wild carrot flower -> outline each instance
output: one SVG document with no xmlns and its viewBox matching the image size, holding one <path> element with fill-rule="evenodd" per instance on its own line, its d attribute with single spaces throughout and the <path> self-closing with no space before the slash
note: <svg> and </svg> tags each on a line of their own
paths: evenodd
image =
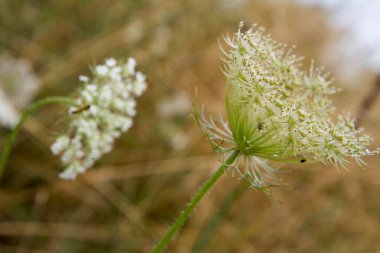
<svg viewBox="0 0 380 253">
<path fill-rule="evenodd" d="M 78 174 L 82 173 L 94 164 L 102 155 L 111 151 L 113 147 L 114 140 L 131 127 L 133 122 L 132 118 L 136 113 L 136 97 L 140 96 L 145 90 L 147 86 L 144 74 L 135 71 L 136 62 L 133 58 L 129 58 L 126 63 L 118 62 L 112 58 L 106 60 L 105 64 L 96 66 L 92 70 L 93 77 L 81 76 L 79 78 L 84 84 L 79 93 L 76 107 L 70 107 L 68 110 L 71 120 L 68 131 L 64 134 L 59 136 L 51 147 L 52 154 L 61 154 L 61 161 L 67 167 L 59 176 L 64 179 L 74 179 Z"/>
<path fill-rule="evenodd" d="M 222 118 L 216 121 L 211 117 L 206 117 L 203 112 L 195 108 L 194 118 L 201 128 L 206 134 L 216 152 L 225 153 L 239 152 L 239 157 L 231 167 L 234 173 L 238 173 L 241 177 L 248 178 L 254 188 L 264 188 L 278 184 L 279 177 L 275 175 L 281 170 L 269 166 L 269 161 L 302 163 L 321 162 L 345 166 L 348 161 L 345 157 L 353 157 L 359 164 L 363 163 L 360 156 L 373 155 L 379 151 L 371 151 L 367 148 L 371 141 L 370 137 L 364 134 L 362 129 L 355 129 L 354 120 L 346 113 L 339 115 L 336 123 L 331 119 L 332 111 L 331 102 L 328 97 L 337 91 L 320 71 L 311 67 L 308 73 L 301 70 L 300 59 L 284 46 L 276 42 L 264 33 L 264 29 L 255 27 L 243 32 L 241 24 L 236 34 L 225 39 L 230 50 L 224 53 L 225 68 L 224 72 L 227 79 L 226 100 L 227 121 Z"/>
</svg>

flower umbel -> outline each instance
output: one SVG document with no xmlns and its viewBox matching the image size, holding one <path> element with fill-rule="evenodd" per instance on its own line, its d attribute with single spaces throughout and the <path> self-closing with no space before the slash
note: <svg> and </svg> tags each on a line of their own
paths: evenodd
<svg viewBox="0 0 380 253">
<path fill-rule="evenodd" d="M 348 162 L 345 157 L 352 157 L 360 164 L 364 163 L 360 156 L 377 154 L 379 150 L 371 151 L 367 148 L 371 141 L 370 137 L 364 134 L 362 129 L 355 129 L 354 121 L 349 114 L 341 114 L 336 123 L 331 118 L 333 109 L 328 96 L 337 91 L 320 71 L 311 67 L 308 74 L 301 70 L 300 62 L 301 58 L 295 55 L 283 45 L 272 40 L 269 36 L 264 34 L 264 29 L 254 27 L 242 33 L 242 23 L 236 33 L 225 40 L 230 49 L 224 53 L 225 68 L 224 72 L 227 79 L 226 100 L 227 122 L 222 117 L 216 122 L 210 117 L 206 117 L 203 112 L 195 108 L 194 117 L 201 129 L 205 132 L 216 152 L 229 153 L 239 151 L 243 169 L 238 168 L 239 159 L 231 166 L 233 171 L 250 180 L 252 187 L 259 188 L 266 188 L 277 184 L 279 179 L 276 175 L 281 170 L 270 167 L 268 161 L 305 163 L 309 162 L 321 162 L 344 166 Z"/>
<path fill-rule="evenodd" d="M 79 76 L 80 81 L 84 83 L 84 87 L 80 91 L 77 100 L 77 106 L 68 108 L 71 120 L 67 133 L 59 136 L 51 147 L 52 154 L 62 154 L 61 159 L 66 168 L 59 176 L 64 179 L 74 179 L 78 174 L 82 173 L 94 164 L 102 155 L 111 151 L 113 147 L 114 140 L 131 127 L 133 122 L 132 118 L 136 113 L 136 103 L 135 99 L 143 93 L 147 87 L 144 74 L 135 71 L 136 62 L 133 58 L 129 58 L 126 62 L 117 62 L 115 59 L 111 58 L 106 60 L 105 64 L 96 66 L 92 70 L 93 77 Z"/>
</svg>

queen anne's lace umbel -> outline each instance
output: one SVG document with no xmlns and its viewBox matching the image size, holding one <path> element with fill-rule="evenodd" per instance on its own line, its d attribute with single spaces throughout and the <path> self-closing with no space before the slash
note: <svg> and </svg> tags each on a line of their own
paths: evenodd
<svg viewBox="0 0 380 253">
<path fill-rule="evenodd" d="M 106 60 L 105 64 L 96 66 L 92 70 L 93 77 L 81 76 L 79 78 L 84 84 L 77 99 L 78 107 L 72 107 L 68 109 L 71 120 L 69 127 L 68 132 L 58 137 L 51 147 L 53 154 L 61 154 L 61 161 L 67 167 L 59 176 L 64 179 L 75 179 L 78 174 L 82 173 L 89 168 L 104 154 L 111 151 L 113 147 L 114 140 L 131 127 L 133 122 L 132 118 L 136 113 L 136 103 L 135 99 L 143 93 L 147 87 L 144 74 L 135 71 L 136 62 L 133 58 L 129 58 L 126 63 L 118 62 L 112 58 Z"/>
<path fill-rule="evenodd" d="M 222 118 L 216 122 L 210 117 L 205 117 L 204 113 L 195 108 L 194 116 L 201 129 L 206 133 L 215 151 L 225 153 L 239 151 L 243 169 L 238 168 L 238 160 L 232 167 L 233 171 L 249 179 L 253 187 L 260 188 L 265 188 L 276 184 L 275 175 L 279 170 L 273 168 L 268 165 L 268 161 L 291 162 L 321 162 L 344 166 L 348 162 L 345 157 L 353 157 L 359 164 L 363 163 L 360 156 L 373 155 L 379 151 L 371 151 L 367 148 L 371 141 L 370 137 L 364 134 L 362 129 L 355 129 L 354 121 L 349 114 L 341 114 L 336 123 L 331 119 L 332 109 L 328 96 L 337 91 L 320 71 L 311 67 L 308 73 L 302 72 L 300 64 L 300 58 L 293 54 L 283 45 L 277 43 L 264 33 L 264 29 L 253 27 L 245 32 L 241 32 L 242 24 L 232 38 L 227 37 L 226 41 L 230 50 L 224 53 L 226 66 L 224 71 L 227 79 L 227 92 L 226 99 L 227 121 Z"/>
</svg>

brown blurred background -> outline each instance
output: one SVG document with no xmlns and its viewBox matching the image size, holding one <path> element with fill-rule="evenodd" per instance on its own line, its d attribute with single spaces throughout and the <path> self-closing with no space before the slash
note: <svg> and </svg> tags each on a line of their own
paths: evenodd
<svg viewBox="0 0 380 253">
<path fill-rule="evenodd" d="M 58 158 L 51 155 L 49 148 L 57 133 L 66 128 L 65 110 L 59 106 L 51 106 L 36 113 L 28 120 L 17 139 L 5 173 L 0 183 L 0 252 L 148 252 L 181 211 L 200 185 L 220 163 L 205 138 L 189 116 L 193 100 L 194 88 L 198 88 L 199 100 L 211 112 L 223 112 L 224 77 L 220 70 L 221 65 L 219 43 L 223 45 L 223 36 L 235 32 L 240 20 L 261 25 L 278 41 L 297 46 L 295 53 L 305 56 L 306 69 L 311 59 L 315 59 L 317 65 L 325 65 L 335 79 L 335 84 L 343 91 L 333 97 L 337 111 L 347 110 L 357 114 L 373 83 L 376 74 L 366 69 L 348 80 L 338 74 L 339 67 L 325 60 L 326 47 L 338 34 L 331 28 L 324 11 L 314 8 L 304 8 L 293 1 L 275 0 L 236 1 L 220 0 L 145 0 L 137 1 L 91 0 L 80 1 L 74 0 L 42 1 L 0 0 L 0 54 L 29 61 L 40 85 L 40 89 L 34 99 L 56 95 L 71 95 L 79 85 L 78 74 L 89 74 L 88 66 L 101 62 L 108 57 L 136 57 L 139 69 L 148 77 L 149 89 L 138 101 L 138 111 L 133 128 L 118 141 L 113 152 L 105 156 L 90 170 L 75 181 L 62 181 L 58 177 L 61 166 Z M 174 241 L 169 246 L 166 252 L 185 253 L 228 253 L 259 252 L 283 253 L 308 252 L 380 252 L 380 184 L 379 157 L 365 158 L 370 167 L 362 169 L 353 163 L 349 172 L 318 164 L 297 166 L 292 173 L 285 176 L 288 187 L 274 189 L 273 197 L 249 188 L 247 183 L 226 174 L 203 200 Z M 372 147 L 380 147 L 379 100 L 364 118 L 362 124 L 375 139 Z M 5 143 L 9 130 L 0 128 L 0 148 Z M 333 52 L 329 52 L 331 58 L 340 58 Z"/>
</svg>

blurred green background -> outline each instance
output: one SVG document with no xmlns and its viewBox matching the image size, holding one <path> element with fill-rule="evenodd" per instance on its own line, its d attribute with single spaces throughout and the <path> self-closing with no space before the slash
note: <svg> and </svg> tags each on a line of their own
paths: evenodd
<svg viewBox="0 0 380 253">
<path fill-rule="evenodd" d="M 336 34 L 330 27 L 322 10 L 301 7 L 293 1 L 279 0 L 232 1 L 224 0 L 152 0 L 130 1 L 102 0 L 28 0 L 0 0 L 0 53 L 28 60 L 40 83 L 40 89 L 34 100 L 48 96 L 73 94 L 79 85 L 78 74 L 89 74 L 88 67 L 111 56 L 117 58 L 135 57 L 140 71 L 147 75 L 149 86 L 147 91 L 138 101 L 138 111 L 133 128 L 118 141 L 113 152 L 105 156 L 90 170 L 75 181 L 62 181 L 57 177 L 61 167 L 58 157 L 51 155 L 49 148 L 57 133 L 66 128 L 65 110 L 59 106 L 51 106 L 36 113 L 27 122 L 18 137 L 5 173 L 0 183 L 0 252 L 148 252 L 198 189 L 200 185 L 220 163 L 205 138 L 190 117 L 195 87 L 198 87 L 199 101 L 211 112 L 224 112 L 224 77 L 220 70 L 222 64 L 219 44 L 223 44 L 223 36 L 235 32 L 240 20 L 261 25 L 278 41 L 296 46 L 295 53 L 305 56 L 305 64 L 314 58 L 318 65 L 326 65 L 342 91 L 333 97 L 337 109 L 358 112 L 362 102 L 372 87 L 375 74 L 365 70 L 355 79 L 345 80 L 336 74 L 339 67 L 324 62 L 323 49 Z M 349 172 L 320 164 L 295 166 L 293 172 L 284 176 L 288 187 L 274 189 L 272 197 L 248 187 L 247 183 L 226 174 L 203 200 L 177 237 L 169 245 L 166 252 L 185 253 L 214 253 L 271 252 L 275 253 L 316 252 L 380 252 L 380 184 L 379 157 L 365 158 L 370 167 L 364 170 L 352 163 Z M 363 125 L 374 138 L 374 147 L 380 147 L 379 118 L 380 103 L 376 103 L 363 121 Z M 0 132 L 0 148 L 5 143 L 9 130 L 2 128 Z"/>
</svg>

